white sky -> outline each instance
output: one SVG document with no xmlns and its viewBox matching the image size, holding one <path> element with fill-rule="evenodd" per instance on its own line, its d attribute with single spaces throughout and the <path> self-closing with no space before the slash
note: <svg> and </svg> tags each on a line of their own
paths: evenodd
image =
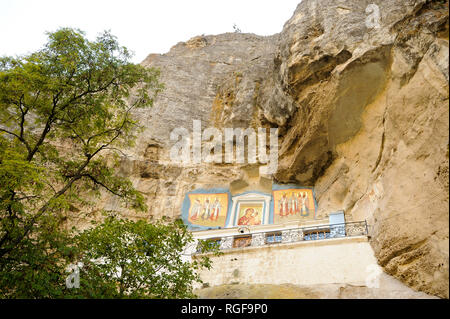
<svg viewBox="0 0 450 319">
<path fill-rule="evenodd" d="M 102 30 L 110 30 L 118 39 L 120 44 L 135 52 L 133 62 L 140 62 L 150 53 L 165 53 L 178 42 L 185 41 L 194 36 L 233 32 L 233 24 L 237 25 L 243 32 L 261 35 L 270 35 L 281 31 L 284 23 L 292 16 L 297 5 L 302 0 L 152 0 L 45 0 L 0 0 L 0 56 L 24 54 L 37 50 L 46 42 L 45 31 L 54 31 L 59 27 L 74 27 L 85 31 L 89 39 L 93 40 Z"/>
</svg>

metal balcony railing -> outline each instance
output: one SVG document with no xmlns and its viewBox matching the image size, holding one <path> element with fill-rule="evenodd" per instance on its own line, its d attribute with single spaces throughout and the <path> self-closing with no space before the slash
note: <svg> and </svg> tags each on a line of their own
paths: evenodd
<svg viewBox="0 0 450 319">
<path fill-rule="evenodd" d="M 301 241 L 320 240 L 368 235 L 368 226 L 366 221 L 360 221 L 356 222 L 351 222 L 336 224 L 331 224 L 316 226 L 277 230 L 274 231 L 247 233 L 230 236 L 218 237 L 213 237 L 205 240 L 211 245 L 218 246 L 220 250 L 224 250 L 236 248 L 251 247 L 258 247 L 268 245 L 287 243 L 292 243 Z M 199 248 L 196 253 L 200 253 Z"/>
</svg>

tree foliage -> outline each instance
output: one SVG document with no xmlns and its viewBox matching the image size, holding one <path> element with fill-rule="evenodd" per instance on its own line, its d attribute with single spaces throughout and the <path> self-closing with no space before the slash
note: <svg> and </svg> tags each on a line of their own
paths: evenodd
<svg viewBox="0 0 450 319">
<path fill-rule="evenodd" d="M 75 235 L 64 231 L 55 231 L 51 228 L 58 225 L 49 221 L 43 223 L 47 229 L 40 229 L 38 239 L 26 240 L 21 245 L 20 256 L 13 254 L 14 258 L 9 258 L 8 263 L 3 263 L 0 272 L 0 297 L 7 298 L 193 298 L 193 284 L 200 281 L 198 270 L 211 267 L 210 259 L 203 255 L 192 260 L 186 250 L 196 245 L 191 234 L 181 222 L 169 222 L 159 221 L 153 224 L 142 221 L 132 221 L 109 216 L 102 223 Z M 66 281 L 72 270 L 66 266 L 79 264 L 79 287 L 66 287 Z M 205 243 L 201 242 L 202 250 L 217 253 L 217 249 L 207 248 Z"/>
<path fill-rule="evenodd" d="M 77 238 L 82 255 L 76 260 L 81 260 L 83 264 L 80 274 L 81 281 L 80 286 L 75 292 L 85 297 L 132 298 L 190 298 L 194 297 L 192 290 L 194 282 L 201 282 L 196 270 L 205 267 L 210 268 L 210 262 L 208 258 L 198 258 L 191 261 L 189 257 L 185 252 L 186 248 L 193 244 L 192 236 L 181 222 L 166 224 L 159 222 L 155 224 L 150 224 L 143 221 L 135 222 L 108 218 L 103 224 L 83 233 Z M 98 287 L 102 287 L 103 291 L 98 291 Z"/>
<path fill-rule="evenodd" d="M 130 62 L 131 52 L 119 45 L 115 37 L 106 31 L 94 41 L 88 41 L 82 31 L 66 28 L 48 34 L 48 42 L 43 48 L 29 55 L 18 57 L 0 57 L 0 291 L 4 297 L 63 297 L 64 281 L 60 281 L 66 263 L 83 254 L 79 251 L 83 246 L 92 255 L 96 250 L 107 253 L 103 244 L 118 242 L 121 229 L 128 229 L 145 238 L 152 233 L 169 232 L 169 228 L 153 226 L 143 223 L 111 222 L 74 239 L 73 234 L 61 229 L 61 221 L 75 209 L 81 210 L 92 202 L 104 190 L 118 197 L 123 204 L 138 211 L 147 211 L 143 195 L 135 189 L 129 180 L 116 175 L 114 169 L 123 148 L 132 146 L 140 127 L 133 115 L 134 110 L 151 106 L 156 95 L 164 87 L 158 82 L 159 70 L 143 67 Z M 87 238 L 101 240 L 88 250 Z M 163 297 L 177 294 L 159 292 L 150 295 Z M 103 281 L 109 296 L 113 297 L 108 281 Z M 93 271 L 101 272 L 102 268 L 87 263 Z M 171 241 L 182 230 L 174 228 L 175 233 L 168 237 Z M 91 290 L 86 296 L 99 296 L 97 292 Z M 120 282 L 118 291 L 126 291 L 120 287 L 130 287 Z M 104 237 L 100 230 L 105 231 L 109 237 Z M 90 273 L 87 277 L 96 282 Z M 194 279 L 184 274 L 186 280 Z M 174 242 L 171 248 L 178 249 Z M 165 254 L 172 259 L 174 254 Z"/>
</svg>

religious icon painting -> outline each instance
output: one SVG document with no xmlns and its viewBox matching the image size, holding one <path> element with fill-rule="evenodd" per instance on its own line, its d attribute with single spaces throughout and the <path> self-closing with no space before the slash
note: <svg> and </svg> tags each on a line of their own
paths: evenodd
<svg viewBox="0 0 450 319">
<path fill-rule="evenodd" d="M 274 215 L 274 224 L 281 223 L 287 221 L 303 219 L 315 219 L 316 206 L 312 189 L 302 188 L 294 189 L 284 189 L 273 191 Z"/>
<path fill-rule="evenodd" d="M 249 236 L 242 236 L 234 238 L 233 244 L 233 248 L 241 248 L 251 246 L 252 239 L 251 235 L 247 235 Z"/>
<path fill-rule="evenodd" d="M 228 206 L 228 193 L 193 193 L 189 195 L 190 205 L 188 213 L 188 221 L 192 224 L 207 227 L 224 227 L 226 221 Z"/>
<path fill-rule="evenodd" d="M 264 203 L 260 202 L 262 203 L 241 203 L 239 204 L 237 225 L 239 226 L 243 226 L 260 225 L 261 223 L 263 212 L 263 207 Z"/>
</svg>

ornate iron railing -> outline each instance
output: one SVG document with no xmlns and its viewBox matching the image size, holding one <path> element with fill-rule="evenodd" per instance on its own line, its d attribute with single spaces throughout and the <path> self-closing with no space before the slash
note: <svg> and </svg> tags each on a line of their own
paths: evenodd
<svg viewBox="0 0 450 319">
<path fill-rule="evenodd" d="M 235 248 L 252 247 L 258 247 L 268 245 L 299 242 L 300 241 L 319 240 L 368 235 L 368 226 L 366 221 L 359 221 L 357 222 L 352 222 L 306 227 L 261 232 L 245 233 L 230 236 L 214 237 L 205 240 L 210 241 L 212 245 L 217 245 L 221 251 Z M 201 252 L 197 247 L 196 253 Z"/>
</svg>

